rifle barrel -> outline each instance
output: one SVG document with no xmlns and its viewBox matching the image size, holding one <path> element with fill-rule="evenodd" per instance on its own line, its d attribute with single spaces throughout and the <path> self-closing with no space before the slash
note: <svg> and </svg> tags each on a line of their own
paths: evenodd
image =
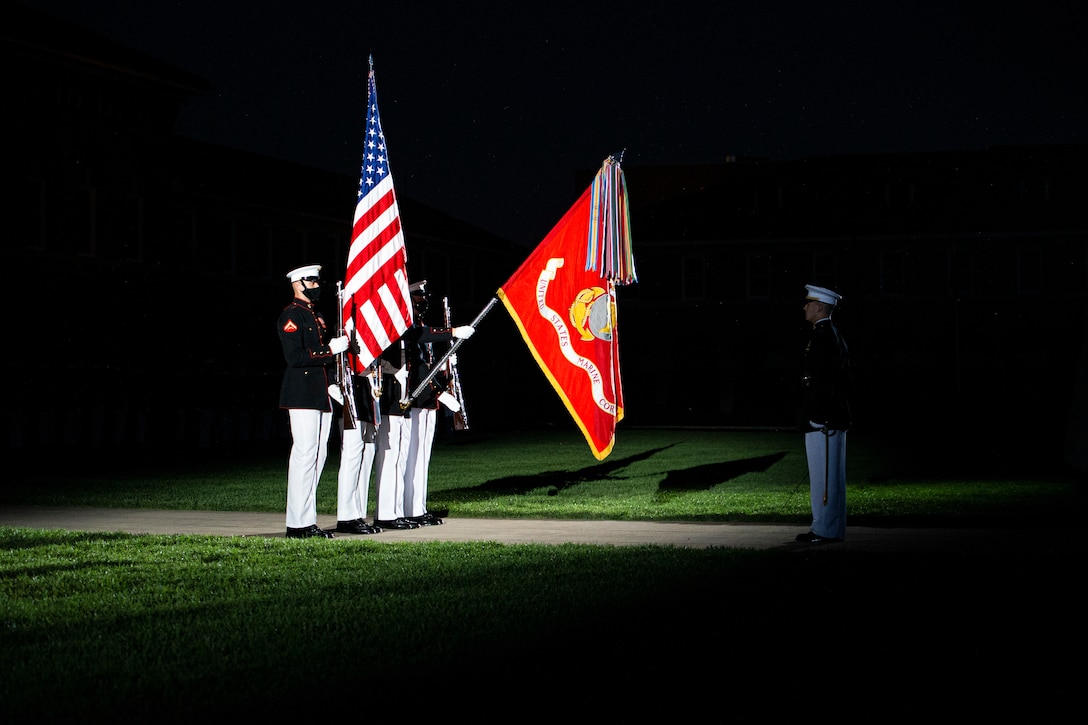
<svg viewBox="0 0 1088 725">
<path fill-rule="evenodd" d="M 446 361 L 460 346 L 464 341 L 464 339 L 456 339 L 439 361 L 437 361 L 428 374 L 402 403 L 402 407 L 407 407 L 422 391 L 438 372 Z M 470 324 L 471 327 L 475 328 L 483 318 L 499 300 L 498 297 L 493 297 L 484 308 Z"/>
</svg>

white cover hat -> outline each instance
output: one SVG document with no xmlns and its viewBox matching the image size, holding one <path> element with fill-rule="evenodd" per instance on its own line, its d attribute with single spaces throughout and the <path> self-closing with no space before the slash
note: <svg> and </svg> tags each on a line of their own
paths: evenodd
<svg viewBox="0 0 1088 725">
<path fill-rule="evenodd" d="M 806 289 L 808 293 L 806 299 L 819 301 L 826 304 L 835 305 L 842 299 L 841 295 L 829 289 L 812 285 L 805 285 Z"/>
<path fill-rule="evenodd" d="M 286 274 L 290 282 L 294 282 L 309 277 L 318 277 L 321 269 L 321 265 L 307 265 L 295 269 Z"/>
</svg>

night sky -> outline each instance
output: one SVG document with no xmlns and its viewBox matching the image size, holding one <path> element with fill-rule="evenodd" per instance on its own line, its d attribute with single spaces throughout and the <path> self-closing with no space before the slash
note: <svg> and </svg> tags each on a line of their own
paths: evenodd
<svg viewBox="0 0 1088 725">
<path fill-rule="evenodd" d="M 623 166 L 716 163 L 731 155 L 782 160 L 832 154 L 973 150 L 1002 145 L 1081 143 L 1088 141 L 1087 54 L 1083 47 L 1088 28 L 1077 2 L 990 3 L 932 2 L 676 2 L 672 3 L 516 2 L 427 3 L 342 0 L 235 2 L 229 0 L 21 0 L 25 3 L 206 78 L 216 89 L 184 111 L 177 131 L 186 136 L 357 176 L 361 156 L 368 57 L 374 58 L 381 111 L 397 192 L 525 245 L 535 245 L 575 200 L 605 156 L 625 152 Z M 632 220 L 637 236 L 638 198 L 632 198 Z"/>
</svg>

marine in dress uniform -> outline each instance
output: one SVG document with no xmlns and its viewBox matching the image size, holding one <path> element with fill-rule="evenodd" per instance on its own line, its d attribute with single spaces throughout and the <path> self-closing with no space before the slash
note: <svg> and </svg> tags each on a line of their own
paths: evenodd
<svg viewBox="0 0 1088 725">
<path fill-rule="evenodd" d="M 413 325 L 382 355 L 383 391 L 381 398 L 381 424 L 378 429 L 376 462 L 378 506 L 375 524 L 383 528 L 405 529 L 444 523 L 426 510 L 427 484 L 439 397 L 446 387 L 441 374 L 437 374 L 405 410 L 401 408 L 400 401 L 410 395 L 428 375 L 434 360 L 432 344 L 436 342 L 451 342 L 455 339 L 467 339 L 475 332 L 473 327 L 436 328 L 425 325 L 422 319 L 427 309 L 426 280 L 410 285 L 413 305 Z"/>
<path fill-rule="evenodd" d="M 330 390 L 332 381 L 330 371 L 335 362 L 335 355 L 348 349 L 348 338 L 343 336 L 330 339 L 325 320 L 315 307 L 321 291 L 319 276 L 321 265 L 305 265 L 288 273 L 295 297 L 279 316 L 277 328 L 286 364 L 281 386 L 279 408 L 288 410 L 293 441 L 289 460 L 286 517 L 287 536 L 293 538 L 319 537 L 332 538 L 333 534 L 317 527 L 316 490 L 326 460 L 328 440 L 333 423 Z"/>
<path fill-rule="evenodd" d="M 341 458 L 338 473 L 338 499 L 336 532 L 340 533 L 363 534 L 373 534 L 382 532 L 382 527 L 369 524 L 365 519 L 368 506 L 369 488 L 375 459 L 376 433 L 374 409 L 375 401 L 369 377 L 352 374 L 351 390 L 355 398 L 355 428 L 344 428 L 344 418 L 340 415 Z"/>
<path fill-rule="evenodd" d="M 801 428 L 804 433 L 810 480 L 810 496 L 813 518 L 810 531 L 796 537 L 798 541 L 814 543 L 842 541 L 846 533 L 846 437 L 852 421 L 850 411 L 851 375 L 848 347 L 830 318 L 842 297 L 833 290 L 806 284 L 805 319 L 812 325 L 804 351 L 801 390 Z"/>
<path fill-rule="evenodd" d="M 408 521 L 404 515 L 404 487 L 410 432 L 410 409 L 401 409 L 400 400 L 408 394 L 405 344 L 402 338 L 385 350 L 380 359 L 383 383 L 379 406 L 381 419 L 376 438 L 375 465 L 377 504 L 374 524 L 384 529 L 401 530 L 419 528 L 418 524 Z"/>
<path fill-rule="evenodd" d="M 448 392 L 449 380 L 444 372 L 438 372 L 428 383 L 413 402 L 410 412 L 410 433 L 404 496 L 404 508 L 406 519 L 424 526 L 439 525 L 444 522 L 429 512 L 426 506 L 431 455 L 436 429 L 440 400 L 449 401 L 452 397 Z M 415 391 L 432 370 L 435 362 L 434 342 L 451 344 L 456 338 L 468 339 L 474 331 L 473 327 L 435 328 L 425 324 L 424 317 L 429 307 L 429 298 L 425 289 L 426 279 L 411 286 L 414 315 L 413 327 L 404 334 L 409 365 L 409 391 Z"/>
</svg>

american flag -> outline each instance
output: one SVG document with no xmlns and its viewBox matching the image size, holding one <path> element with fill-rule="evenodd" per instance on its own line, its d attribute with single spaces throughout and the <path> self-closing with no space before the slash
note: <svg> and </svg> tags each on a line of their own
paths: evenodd
<svg viewBox="0 0 1088 725">
<path fill-rule="evenodd" d="M 366 133 L 359 188 L 341 301 L 345 333 L 358 343 L 359 355 L 349 355 L 353 369 L 360 374 L 412 325 L 412 310 L 406 265 L 407 254 L 389 162 L 388 151 L 380 120 L 372 58 L 368 86 Z"/>
</svg>

